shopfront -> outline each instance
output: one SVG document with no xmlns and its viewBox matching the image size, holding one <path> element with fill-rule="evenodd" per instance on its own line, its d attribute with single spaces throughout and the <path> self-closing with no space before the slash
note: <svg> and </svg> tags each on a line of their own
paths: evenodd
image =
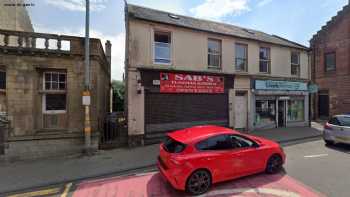
<svg viewBox="0 0 350 197">
<path fill-rule="evenodd" d="M 233 76 L 208 73 L 191 72 L 142 70 L 141 73 L 141 83 L 145 90 L 145 135 L 146 141 L 163 135 L 167 132 L 192 126 L 209 124 L 225 126 L 229 126 L 229 90 L 233 88 Z"/>
<path fill-rule="evenodd" d="M 267 80 L 255 80 L 254 83 L 253 95 L 254 119 L 254 128 L 273 128 L 280 127 L 303 126 L 307 126 L 309 123 L 308 113 L 309 111 L 309 96 L 306 82 L 285 81 Z"/>
</svg>

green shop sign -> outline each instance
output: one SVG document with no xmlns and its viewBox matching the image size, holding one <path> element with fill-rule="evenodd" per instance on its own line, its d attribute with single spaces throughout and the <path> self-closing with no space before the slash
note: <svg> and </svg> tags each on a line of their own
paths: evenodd
<svg viewBox="0 0 350 197">
<path fill-rule="evenodd" d="M 255 80 L 255 89 L 258 90 L 277 90 L 300 91 L 308 91 L 307 83 L 299 82 L 284 81 L 266 80 Z"/>
</svg>

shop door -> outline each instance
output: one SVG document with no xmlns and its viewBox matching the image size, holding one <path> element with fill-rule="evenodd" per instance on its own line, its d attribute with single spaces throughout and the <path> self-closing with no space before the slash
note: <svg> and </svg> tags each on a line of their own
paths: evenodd
<svg viewBox="0 0 350 197">
<path fill-rule="evenodd" d="M 328 94 L 321 94 L 323 95 L 319 95 L 318 110 L 319 118 L 325 118 L 325 119 L 329 117 L 329 98 Z"/>
<path fill-rule="evenodd" d="M 286 125 L 286 101 L 284 100 L 279 100 L 278 103 L 278 127 L 285 127 Z"/>
<path fill-rule="evenodd" d="M 247 99 L 246 94 L 242 93 L 237 93 L 235 99 L 235 128 L 238 129 L 245 129 L 247 124 Z"/>
</svg>

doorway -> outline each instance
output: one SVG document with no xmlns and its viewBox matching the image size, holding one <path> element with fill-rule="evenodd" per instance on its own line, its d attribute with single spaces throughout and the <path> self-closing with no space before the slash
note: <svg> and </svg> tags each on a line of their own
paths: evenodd
<svg viewBox="0 0 350 197">
<path fill-rule="evenodd" d="M 278 127 L 286 127 L 286 101 L 284 100 L 278 100 Z"/>
<path fill-rule="evenodd" d="M 318 114 L 320 119 L 328 119 L 329 117 L 329 97 L 328 93 L 319 93 L 318 100 Z"/>
<path fill-rule="evenodd" d="M 248 103 L 247 98 L 247 92 L 236 92 L 235 99 L 235 129 L 243 129 L 243 130 L 247 128 L 247 122 L 248 116 L 247 118 L 248 111 L 247 107 Z"/>
</svg>

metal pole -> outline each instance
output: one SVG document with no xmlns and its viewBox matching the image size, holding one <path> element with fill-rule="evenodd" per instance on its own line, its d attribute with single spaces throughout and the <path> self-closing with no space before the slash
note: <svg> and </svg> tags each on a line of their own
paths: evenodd
<svg viewBox="0 0 350 197">
<path fill-rule="evenodd" d="M 90 63 L 90 55 L 89 34 L 89 0 L 86 0 L 86 8 L 85 29 L 85 79 L 84 83 L 85 85 L 85 90 L 83 94 L 83 104 L 85 107 L 85 117 L 84 126 L 85 146 L 85 153 L 89 155 L 92 153 L 91 150 L 91 134 L 90 113 Z M 88 102 L 84 102 L 84 100 L 88 100 Z"/>
</svg>

